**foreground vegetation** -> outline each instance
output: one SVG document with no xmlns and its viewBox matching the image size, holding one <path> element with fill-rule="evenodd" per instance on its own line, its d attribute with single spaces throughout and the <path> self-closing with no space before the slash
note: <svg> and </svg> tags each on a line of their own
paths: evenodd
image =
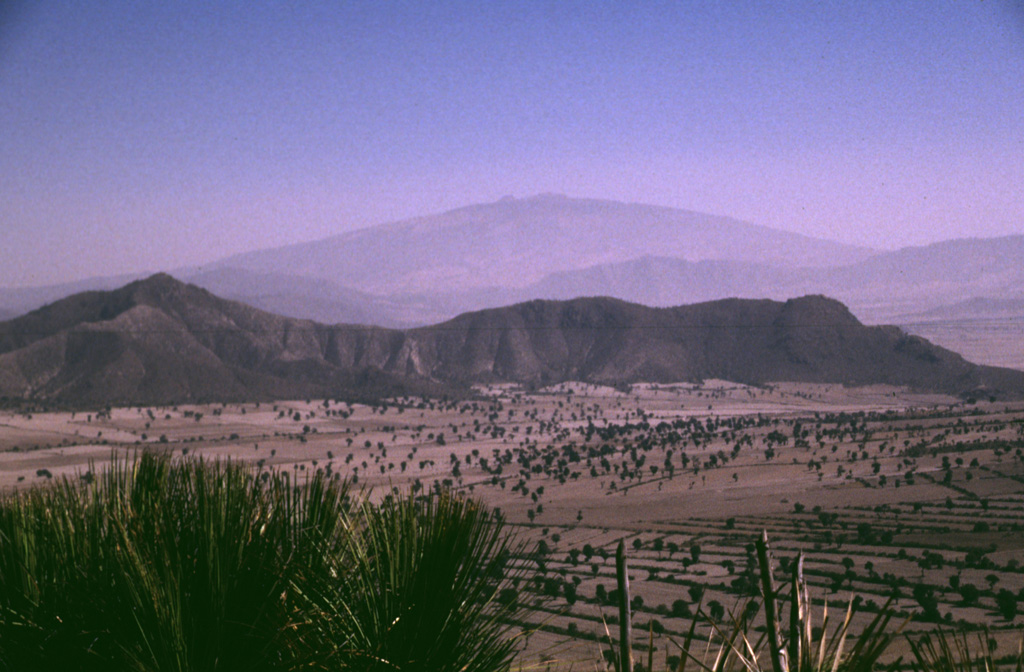
<svg viewBox="0 0 1024 672">
<path fill-rule="evenodd" d="M 95 480 L 59 483 L 10 497 L 0 505 L 0 668 L 11 670 L 133 670 L 137 671 L 395 669 L 486 671 L 507 668 L 516 650 L 509 629 L 516 602 L 493 599 L 517 571 L 505 564 L 515 545 L 498 518 L 468 499 L 446 495 L 424 499 L 394 496 L 375 504 L 343 482 L 313 474 L 297 488 L 286 473 L 255 472 L 240 464 L 167 459 L 147 453 L 133 460 L 117 460 Z"/>
<path fill-rule="evenodd" d="M 527 587 L 545 578 L 546 553 L 517 545 L 500 516 L 471 500 L 441 488 L 424 498 L 393 493 L 376 501 L 320 469 L 297 482 L 287 471 L 256 470 L 241 463 L 178 459 L 146 453 L 131 459 L 117 459 L 100 474 L 25 491 L 0 501 L 0 669 L 19 670 L 508 670 L 513 663 L 524 621 L 519 608 L 528 601 L 534 616 L 551 606 L 535 604 Z M 814 617 L 801 555 L 776 572 L 764 538 L 752 548 L 748 594 L 758 594 L 727 613 L 714 601 L 698 604 L 682 636 L 659 630 L 658 662 L 654 657 L 655 619 L 640 622 L 636 639 L 630 633 L 631 607 L 641 607 L 625 586 L 625 546 L 620 541 L 620 584 L 608 601 L 619 604 L 620 616 L 606 621 L 625 630 L 615 638 L 606 624 L 602 647 L 606 660 L 621 671 L 634 667 L 629 644 L 637 644 L 637 668 L 733 672 L 854 671 L 896 666 L 945 671 L 993 670 L 1003 665 L 1021 672 L 1021 654 L 996 660 L 986 632 L 900 636 L 906 620 L 887 605 L 871 609 L 871 620 L 854 627 L 856 598 L 840 621 Z M 891 653 L 893 642 L 904 644 L 904 656 Z"/>
<path fill-rule="evenodd" d="M 666 659 L 666 669 L 681 672 L 694 667 L 704 672 L 859 672 L 909 670 L 916 672 L 995 672 L 1003 667 L 1019 672 L 1024 668 L 1024 637 L 1020 640 L 1016 655 L 997 659 L 989 638 L 940 630 L 918 637 L 905 637 L 911 655 L 883 658 L 910 619 L 893 626 L 892 599 L 855 635 L 852 628 L 856 602 L 852 598 L 840 622 L 831 621 L 826 604 L 817 622 L 804 573 L 804 557 L 799 555 L 782 587 L 777 583 L 766 531 L 755 545 L 762 602 L 752 598 L 730 613 L 726 621 L 707 614 L 699 607 L 682 642 L 669 638 L 680 655 Z M 648 632 L 646 668 L 634 661 L 628 574 L 624 543 L 620 541 L 616 555 L 619 637 L 615 643 L 607 629 L 605 657 L 617 672 L 655 669 L 653 626 Z M 696 637 L 699 624 L 709 631 L 704 641 Z"/>
</svg>

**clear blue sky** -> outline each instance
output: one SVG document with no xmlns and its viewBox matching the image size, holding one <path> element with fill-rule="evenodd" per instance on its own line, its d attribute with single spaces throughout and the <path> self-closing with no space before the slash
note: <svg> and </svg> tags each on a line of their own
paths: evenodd
<svg viewBox="0 0 1024 672">
<path fill-rule="evenodd" d="M 802 233 L 887 248 L 948 238 L 1024 233 L 1024 6 L 1020 0 L 792 2 L 388 2 L 2 1 L 0 17 L 0 285 L 31 285 L 210 261 L 229 253 L 314 239 L 362 226 L 500 198 L 545 192 L 653 203 L 716 213 Z"/>
</svg>

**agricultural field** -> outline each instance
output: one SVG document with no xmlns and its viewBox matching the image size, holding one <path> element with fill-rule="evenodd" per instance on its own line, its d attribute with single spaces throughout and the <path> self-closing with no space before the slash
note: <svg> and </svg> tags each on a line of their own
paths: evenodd
<svg viewBox="0 0 1024 672">
<path fill-rule="evenodd" d="M 852 599 L 858 610 L 854 626 L 864 626 L 889 601 L 908 633 L 930 630 L 939 624 L 987 631 L 997 654 L 1016 652 L 1024 595 L 1024 403 L 956 399 L 884 387 L 848 389 L 838 385 L 779 384 L 758 388 L 707 380 L 703 385 L 637 385 L 617 390 L 573 383 L 531 392 L 515 386 L 478 387 L 475 398 L 446 401 L 397 398 L 374 406 L 330 400 L 168 407 L 117 408 L 74 412 L 24 408 L 0 411 L 0 488 L 10 490 L 42 485 L 59 476 L 89 480 L 112 455 L 147 450 L 251 462 L 258 469 L 291 471 L 297 483 L 316 470 L 350 480 L 381 498 L 394 488 L 425 493 L 446 487 L 460 490 L 501 511 L 514 526 L 523 549 L 516 561 L 536 569 L 532 579 L 498 596 L 531 604 L 521 661 L 589 666 L 603 657 L 601 640 L 616 621 L 615 548 L 621 539 L 628 546 L 636 656 L 645 661 L 652 631 L 657 667 L 672 661 L 698 607 L 715 620 L 741 615 L 757 590 L 754 540 L 766 529 L 781 578 L 802 551 L 813 603 L 839 619 Z"/>
</svg>

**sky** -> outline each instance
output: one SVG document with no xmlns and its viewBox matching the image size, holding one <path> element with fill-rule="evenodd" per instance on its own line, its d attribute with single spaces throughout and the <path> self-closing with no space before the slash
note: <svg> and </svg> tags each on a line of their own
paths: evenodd
<svg viewBox="0 0 1024 672">
<path fill-rule="evenodd" d="M 0 286 L 30 286 L 205 263 L 234 253 L 313 240 L 361 227 L 483 202 L 546 192 L 663 205 L 730 216 L 775 228 L 884 249 L 971 236 L 1024 234 L 1024 0 L 723 2 L 425 1 L 272 2 L 5 0 L 0 3 Z"/>
</svg>

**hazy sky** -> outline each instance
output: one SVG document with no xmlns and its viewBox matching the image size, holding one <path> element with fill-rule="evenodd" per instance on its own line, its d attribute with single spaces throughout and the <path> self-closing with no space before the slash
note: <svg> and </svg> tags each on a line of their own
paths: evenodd
<svg viewBox="0 0 1024 672">
<path fill-rule="evenodd" d="M 920 244 L 946 238 L 1024 233 L 1024 4 L 1019 0 L 792 2 L 448 2 L 2 1 L 0 9 L 0 285 L 31 285 L 204 262 L 239 251 L 309 240 L 372 224 L 481 202 L 545 192 L 660 204 L 727 215 L 774 227 L 878 247 Z"/>
</svg>

